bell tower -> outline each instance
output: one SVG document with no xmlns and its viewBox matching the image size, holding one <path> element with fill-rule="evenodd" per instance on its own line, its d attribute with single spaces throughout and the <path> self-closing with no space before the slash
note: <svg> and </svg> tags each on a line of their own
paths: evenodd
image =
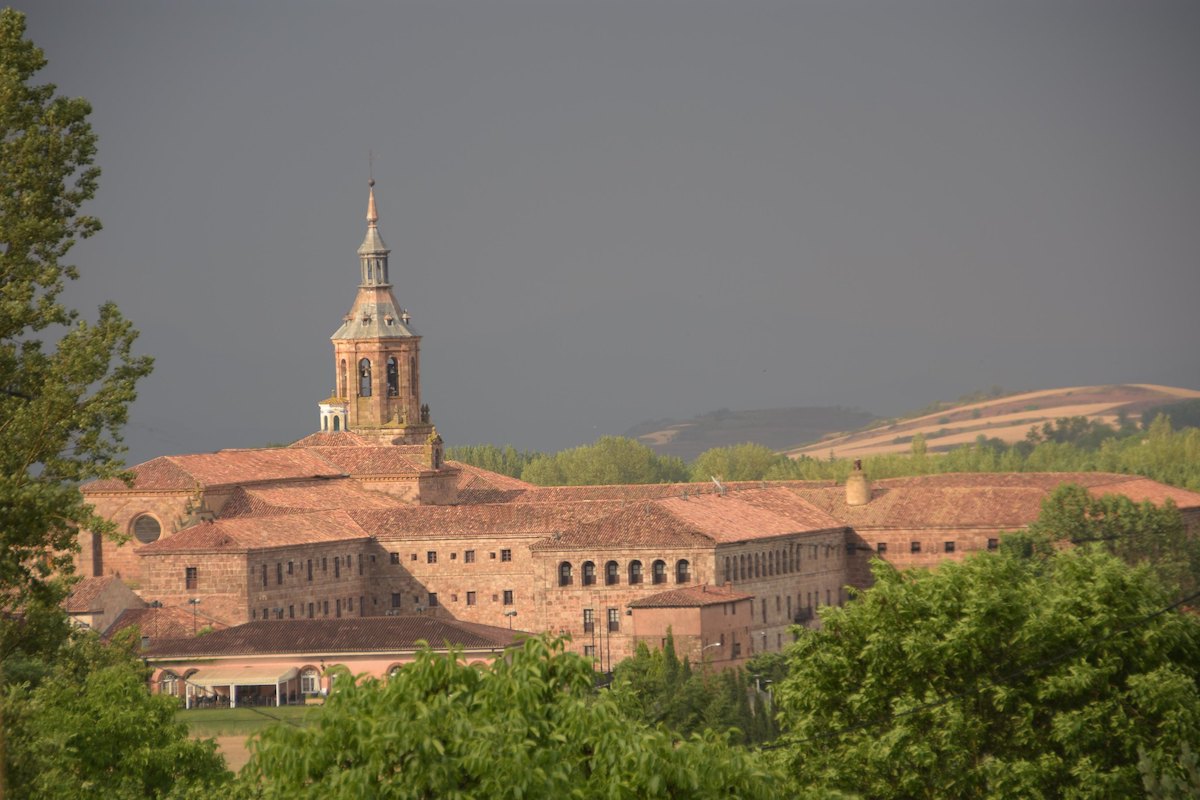
<svg viewBox="0 0 1200 800">
<path fill-rule="evenodd" d="M 344 427 L 350 431 L 383 444 L 424 444 L 433 430 L 427 406 L 421 403 L 419 378 L 421 337 L 412 326 L 410 316 L 396 301 L 389 278 L 389 250 L 378 230 L 373 178 L 370 182 L 366 235 L 359 249 L 360 281 L 352 308 L 332 337 L 335 365 L 335 387 L 333 395 L 322 404 L 322 420 L 335 418 L 344 406 Z"/>
</svg>

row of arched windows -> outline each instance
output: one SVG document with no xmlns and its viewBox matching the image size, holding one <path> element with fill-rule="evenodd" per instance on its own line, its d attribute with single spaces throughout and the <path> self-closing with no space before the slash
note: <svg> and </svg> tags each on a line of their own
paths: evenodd
<svg viewBox="0 0 1200 800">
<path fill-rule="evenodd" d="M 751 554 L 741 554 L 737 556 L 726 556 L 724 560 L 724 581 L 729 582 L 798 572 L 801 567 L 804 547 L 809 549 L 809 558 L 816 560 L 819 556 L 822 547 L 826 558 L 830 557 L 831 551 L 840 555 L 840 548 L 827 544 L 809 544 L 789 543 L 787 547 Z"/>
<path fill-rule="evenodd" d="M 645 582 L 642 560 L 632 560 L 626 565 L 626 580 L 629 585 L 637 585 Z M 652 562 L 650 569 L 650 582 L 656 585 L 668 583 L 668 567 L 666 561 L 658 559 Z M 580 569 L 580 583 L 584 586 L 595 585 L 598 581 L 597 564 L 591 561 L 584 561 Z M 605 586 L 619 585 L 621 581 L 621 570 L 617 561 L 607 561 L 604 566 L 603 577 Z M 574 566 L 570 561 L 562 561 L 558 568 L 558 586 L 563 587 L 574 584 Z M 674 571 L 675 582 L 681 584 L 689 582 L 691 578 L 689 562 L 684 558 L 675 562 Z"/>
<path fill-rule="evenodd" d="M 358 363 L 358 397 L 371 397 L 373 392 L 372 373 L 372 364 L 369 358 L 363 358 Z M 386 362 L 386 384 L 387 396 L 394 397 L 399 395 L 399 381 L 398 360 L 392 355 Z M 410 381 L 410 392 L 413 397 L 417 396 L 417 374 L 416 359 L 414 355 L 409 359 Z M 339 389 L 339 397 L 347 397 L 347 363 L 344 358 L 340 364 Z"/>
</svg>

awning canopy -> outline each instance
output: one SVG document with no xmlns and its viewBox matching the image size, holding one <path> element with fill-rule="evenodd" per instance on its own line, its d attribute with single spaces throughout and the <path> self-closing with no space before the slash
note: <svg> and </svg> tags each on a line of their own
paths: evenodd
<svg viewBox="0 0 1200 800">
<path fill-rule="evenodd" d="M 273 668 L 238 668 L 201 670 L 187 677 L 188 682 L 196 686 L 208 687 L 233 685 L 240 686 L 274 686 L 297 677 L 299 671 L 295 668 L 284 669 L 277 667 Z"/>
</svg>

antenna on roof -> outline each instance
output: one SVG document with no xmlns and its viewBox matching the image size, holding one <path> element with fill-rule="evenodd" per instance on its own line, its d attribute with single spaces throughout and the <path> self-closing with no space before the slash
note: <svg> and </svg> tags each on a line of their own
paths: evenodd
<svg viewBox="0 0 1200 800">
<path fill-rule="evenodd" d="M 724 486 L 721 482 L 717 476 L 710 476 L 717 489 L 717 491 L 720 496 L 724 496 L 726 491 Z"/>
</svg>

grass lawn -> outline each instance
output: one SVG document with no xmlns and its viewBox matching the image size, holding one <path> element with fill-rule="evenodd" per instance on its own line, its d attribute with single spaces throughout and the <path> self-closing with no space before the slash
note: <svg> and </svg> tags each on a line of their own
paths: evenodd
<svg viewBox="0 0 1200 800">
<path fill-rule="evenodd" d="M 187 724 L 191 737 L 202 738 L 221 736 L 250 736 L 279 721 L 302 725 L 306 724 L 304 717 L 309 711 L 319 708 L 298 706 L 250 707 L 182 710 L 177 712 L 176 719 Z"/>
</svg>

